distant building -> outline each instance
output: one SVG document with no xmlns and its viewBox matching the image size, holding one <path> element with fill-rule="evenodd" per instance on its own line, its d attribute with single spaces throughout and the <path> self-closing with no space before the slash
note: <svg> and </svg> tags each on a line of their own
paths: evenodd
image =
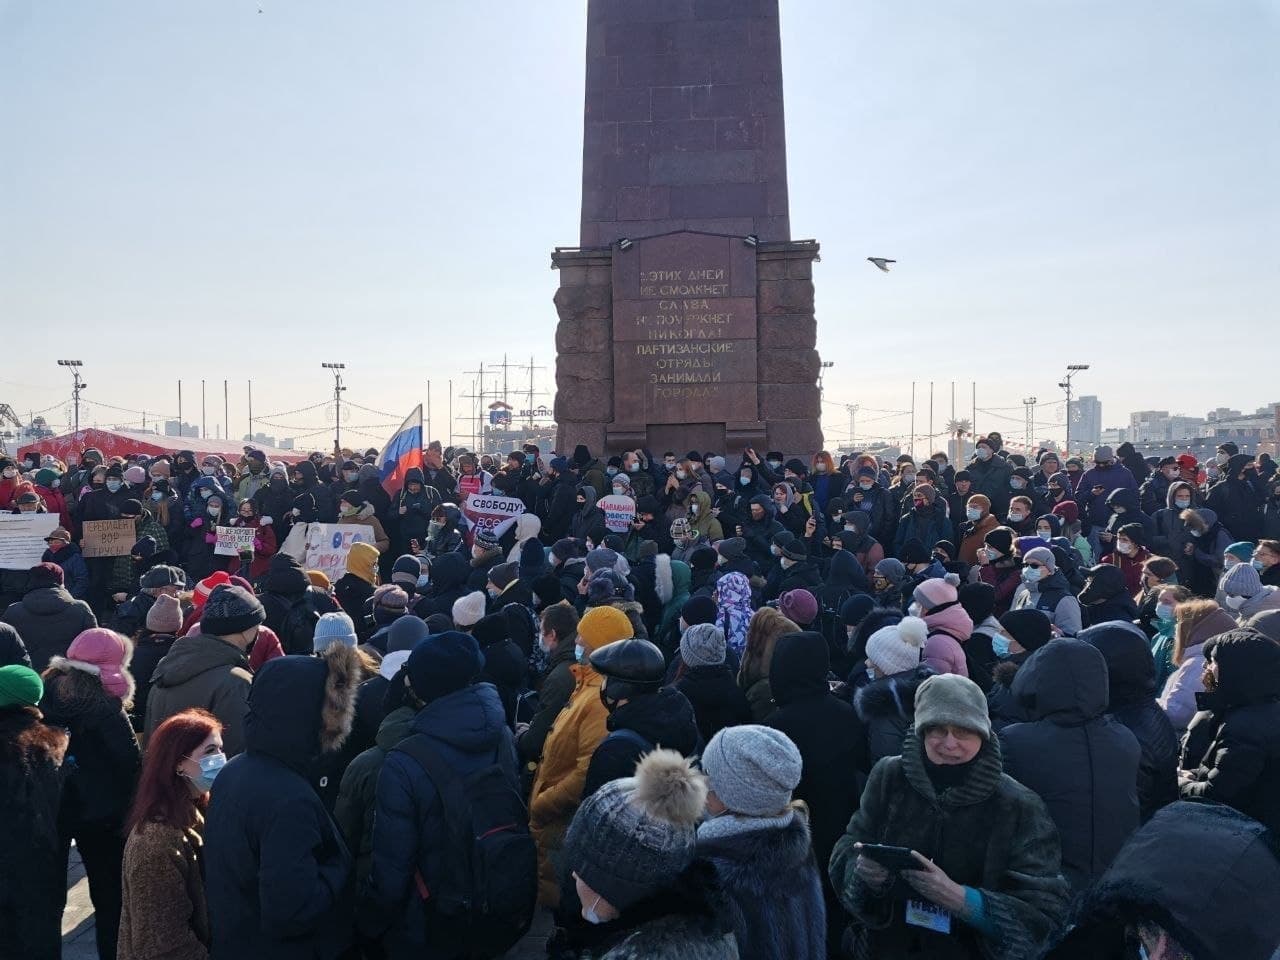
<svg viewBox="0 0 1280 960">
<path fill-rule="evenodd" d="M 247 434 L 242 437 L 244 443 L 260 446 L 277 447 L 275 438 L 259 432 L 251 435 Z"/>
<path fill-rule="evenodd" d="M 199 438 L 200 434 L 199 427 L 193 424 L 189 424 L 184 421 L 169 420 L 165 421 L 163 431 L 165 436 L 174 437 L 178 437 Z"/>
<path fill-rule="evenodd" d="M 285 450 L 294 450 L 295 448 L 293 438 L 281 438 L 277 445 L 278 449 Z"/>
<path fill-rule="evenodd" d="M 1128 432 L 1127 428 L 1108 428 L 1100 431 L 1098 442 L 1099 444 L 1111 446 L 1113 449 L 1128 440 Z"/>
<path fill-rule="evenodd" d="M 1130 414 L 1128 441 L 1135 443 L 1151 443 L 1172 442 L 1192 438 L 1203 435 L 1207 420 L 1181 415 L 1170 415 L 1168 411 L 1139 411 Z"/>
<path fill-rule="evenodd" d="M 1076 449 L 1095 446 L 1101 441 L 1103 431 L 1102 422 L 1102 406 L 1097 396 L 1087 395 L 1071 401 L 1070 408 L 1071 441 Z"/>
</svg>

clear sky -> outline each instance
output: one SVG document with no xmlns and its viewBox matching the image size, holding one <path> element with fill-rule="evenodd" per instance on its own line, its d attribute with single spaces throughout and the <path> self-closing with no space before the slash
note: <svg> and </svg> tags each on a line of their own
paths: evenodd
<svg viewBox="0 0 1280 960">
<path fill-rule="evenodd" d="M 350 401 L 395 415 L 352 412 L 371 446 L 432 387 L 434 434 L 446 436 L 447 379 L 463 394 L 478 363 L 537 358 L 540 388 L 550 389 L 554 362 L 551 248 L 577 242 L 585 8 L 582 0 L 489 3 L 226 0 L 216 3 L 0 0 L 0 400 L 63 421 L 69 378 L 55 359 L 83 359 L 91 419 L 104 423 L 141 419 L 102 405 L 175 414 L 181 376 L 186 420 L 199 420 L 199 378 L 209 380 L 209 434 L 223 422 L 221 380 L 232 379 L 231 433 L 246 431 L 245 380 L 253 379 L 256 416 L 323 403 L 333 384 L 321 361 L 345 361 Z M 1280 5 L 1273 0 L 1082 2 L 1071 0 L 875 3 L 858 0 L 783 0 L 783 42 L 793 234 L 822 242 L 816 277 L 820 345 L 827 371 L 825 425 L 832 442 L 848 435 L 843 403 L 860 403 L 858 435 L 906 433 L 911 379 L 918 380 L 916 433 L 927 432 L 927 381 L 936 380 L 935 432 L 950 413 L 950 381 L 957 380 L 958 414 L 969 415 L 970 380 L 978 380 L 978 427 L 1021 436 L 1023 397 L 1038 396 L 1043 424 L 1063 420 L 1058 381 L 1067 362 L 1092 363 L 1078 389 L 1101 396 L 1108 426 L 1132 409 L 1156 408 L 1197 415 L 1219 405 L 1249 410 L 1280 398 L 1275 375 L 1280 274 Z M 316 431 L 327 423 L 322 405 L 272 422 Z M 864 261 L 869 254 L 901 261 L 885 276 Z"/>
</svg>

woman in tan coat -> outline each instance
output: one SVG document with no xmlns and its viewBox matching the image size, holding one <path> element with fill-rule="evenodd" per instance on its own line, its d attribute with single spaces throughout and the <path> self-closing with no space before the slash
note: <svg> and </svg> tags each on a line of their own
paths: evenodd
<svg viewBox="0 0 1280 960">
<path fill-rule="evenodd" d="M 761 607 L 753 616 L 748 626 L 744 651 L 737 678 L 738 685 L 746 695 L 751 708 L 753 720 L 759 724 L 775 710 L 769 682 L 769 670 L 777 638 L 784 634 L 797 632 L 802 629 L 773 607 Z"/>
<path fill-rule="evenodd" d="M 390 550 L 390 540 L 381 523 L 376 517 L 374 506 L 366 501 L 357 490 L 348 490 L 342 496 L 339 506 L 339 522 L 345 524 L 357 524 L 370 527 L 374 544 L 380 554 Z"/>
<path fill-rule="evenodd" d="M 219 721 L 205 710 L 191 709 L 172 716 L 159 726 L 150 739 L 135 801 L 131 812 L 123 865 L 123 899 L 118 942 L 118 960 L 206 960 L 211 939 L 201 864 L 203 816 L 213 780 L 225 762 Z"/>
</svg>

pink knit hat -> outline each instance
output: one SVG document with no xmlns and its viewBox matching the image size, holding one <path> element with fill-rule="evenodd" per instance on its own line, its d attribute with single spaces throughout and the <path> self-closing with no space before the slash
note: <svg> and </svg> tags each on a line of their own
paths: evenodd
<svg viewBox="0 0 1280 960">
<path fill-rule="evenodd" d="M 104 628 L 92 628 L 82 632 L 72 641 L 62 665 L 97 675 L 105 691 L 122 700 L 131 699 L 134 689 L 134 680 L 127 669 L 133 652 L 133 644 L 128 638 L 112 630 Z"/>
<path fill-rule="evenodd" d="M 933 578 L 924 581 L 917 586 L 914 592 L 914 597 L 921 605 L 922 609 L 926 612 L 944 604 L 955 604 L 958 600 L 958 593 L 956 587 L 942 578 Z"/>
</svg>

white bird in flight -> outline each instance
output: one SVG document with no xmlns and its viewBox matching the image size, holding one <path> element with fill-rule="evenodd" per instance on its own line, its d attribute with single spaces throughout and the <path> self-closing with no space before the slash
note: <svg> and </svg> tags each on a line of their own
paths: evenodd
<svg viewBox="0 0 1280 960">
<path fill-rule="evenodd" d="M 879 257 L 869 257 L 865 258 L 883 272 L 889 272 L 889 264 L 895 264 L 896 260 Z"/>
</svg>

